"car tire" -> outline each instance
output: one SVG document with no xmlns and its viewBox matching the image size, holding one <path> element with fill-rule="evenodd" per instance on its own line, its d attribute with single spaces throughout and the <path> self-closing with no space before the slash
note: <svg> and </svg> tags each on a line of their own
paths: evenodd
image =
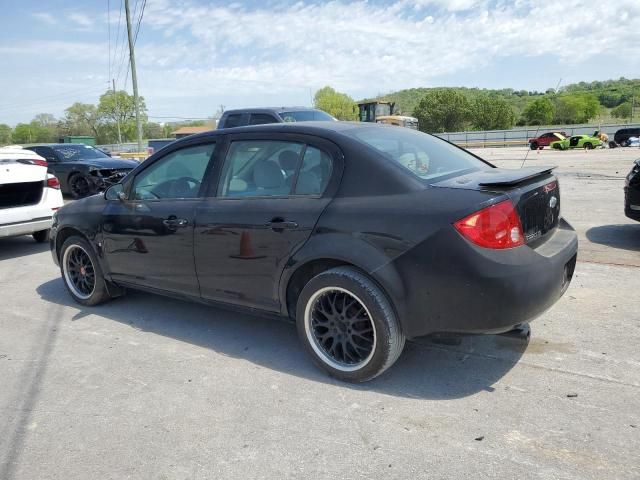
<svg viewBox="0 0 640 480">
<path fill-rule="evenodd" d="M 50 229 L 45 229 L 47 230 L 43 230 L 35 232 L 32 235 L 34 239 L 37 243 L 42 243 L 47 242 L 49 241 Z"/>
<path fill-rule="evenodd" d="M 316 364 L 335 378 L 350 382 L 362 382 L 370 380 L 384 372 L 399 358 L 405 343 L 405 338 L 392 305 L 380 287 L 362 272 L 352 267 L 338 267 L 318 274 L 305 285 L 298 299 L 296 313 L 296 321 L 299 338 Z"/>
<path fill-rule="evenodd" d="M 628 141 L 626 140 L 624 140 L 619 143 L 621 147 L 627 147 L 628 145 Z"/>
<path fill-rule="evenodd" d="M 532 142 L 530 145 L 530 149 L 532 150 L 536 150 L 540 147 L 539 146 L 537 142 Z"/>
<path fill-rule="evenodd" d="M 60 253 L 60 265 L 62 278 L 67 289 L 75 301 L 83 305 L 92 306 L 105 302 L 111 298 L 108 291 L 98 259 L 88 241 L 79 236 L 71 236 L 63 243 Z"/>
<path fill-rule="evenodd" d="M 73 199 L 78 199 L 83 198 L 91 195 L 95 193 L 95 188 L 93 184 L 87 176 L 81 173 L 74 173 L 69 177 L 68 184 L 69 193 Z"/>
<path fill-rule="evenodd" d="M 592 144 L 588 142 L 587 141 L 584 145 L 584 147 L 586 150 L 590 150 L 594 148 Z"/>
</svg>

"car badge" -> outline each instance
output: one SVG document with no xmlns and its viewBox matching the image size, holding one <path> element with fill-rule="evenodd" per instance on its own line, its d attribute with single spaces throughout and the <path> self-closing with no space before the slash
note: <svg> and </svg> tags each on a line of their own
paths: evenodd
<svg viewBox="0 0 640 480">
<path fill-rule="evenodd" d="M 556 207 L 558 202 L 557 197 L 553 196 L 552 196 L 549 201 L 549 206 L 550 208 L 554 208 Z"/>
</svg>

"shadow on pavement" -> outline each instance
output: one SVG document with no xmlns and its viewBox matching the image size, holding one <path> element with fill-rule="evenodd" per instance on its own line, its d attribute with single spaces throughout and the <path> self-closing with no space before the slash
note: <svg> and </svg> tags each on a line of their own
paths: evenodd
<svg viewBox="0 0 640 480">
<path fill-rule="evenodd" d="M 465 397 L 481 391 L 493 391 L 492 386 L 516 364 L 527 347 L 527 340 L 492 335 L 463 337 L 461 345 L 453 346 L 435 344 L 425 339 L 407 343 L 404 353 L 391 369 L 372 381 L 356 385 L 342 383 L 327 376 L 313 364 L 298 341 L 295 326 L 288 322 L 269 319 L 210 306 L 134 291 L 130 291 L 123 297 L 96 307 L 85 307 L 74 302 L 67 292 L 60 278 L 41 284 L 37 290 L 42 299 L 55 304 L 75 307 L 79 312 L 70 319 L 77 322 L 93 314 L 128 325 L 132 328 L 172 338 L 216 351 L 223 355 L 246 360 L 263 367 L 315 381 L 346 386 L 355 390 L 374 391 L 396 396 L 429 399 L 444 399 Z"/>
<path fill-rule="evenodd" d="M 627 224 L 605 225 L 594 227 L 586 231 L 586 236 L 589 241 L 593 243 L 605 245 L 615 248 L 633 251 L 640 251 L 640 223 L 638 224 Z"/>
<path fill-rule="evenodd" d="M 30 255 L 44 252 L 49 249 L 49 242 L 37 243 L 30 234 L 29 236 L 23 236 L 0 238 L 0 261 L 12 258 L 17 258 Z"/>
</svg>

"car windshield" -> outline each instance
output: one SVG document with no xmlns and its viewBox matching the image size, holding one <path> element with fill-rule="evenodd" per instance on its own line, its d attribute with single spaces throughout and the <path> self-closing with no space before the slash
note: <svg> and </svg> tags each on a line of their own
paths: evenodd
<svg viewBox="0 0 640 480">
<path fill-rule="evenodd" d="M 59 155 L 62 161 L 74 161 L 90 159 L 105 158 L 109 158 L 108 156 L 99 150 L 91 146 L 76 144 L 70 144 L 68 145 L 51 147 Z"/>
<path fill-rule="evenodd" d="M 407 128 L 389 127 L 381 127 L 379 128 L 359 128 L 344 131 L 344 133 L 372 147 L 416 176 L 422 179 L 431 181 L 434 179 L 458 173 L 488 169 L 493 168 L 488 164 L 459 148 L 437 137 Z"/>
<path fill-rule="evenodd" d="M 314 121 L 335 121 L 335 118 L 328 114 L 324 112 L 316 110 L 303 110 L 299 111 L 294 111 L 280 112 L 279 114 L 284 122 L 291 122 Z"/>
</svg>

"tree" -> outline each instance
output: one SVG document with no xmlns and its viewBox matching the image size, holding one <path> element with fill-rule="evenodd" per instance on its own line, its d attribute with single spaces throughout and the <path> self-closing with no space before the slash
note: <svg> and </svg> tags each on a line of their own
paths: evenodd
<svg viewBox="0 0 640 480">
<path fill-rule="evenodd" d="M 632 106 L 630 102 L 626 102 L 621 104 L 615 108 L 611 110 L 611 115 L 616 118 L 621 119 L 627 119 L 631 117 L 632 110 Z"/>
<path fill-rule="evenodd" d="M 508 129 L 512 127 L 515 121 L 515 114 L 509 105 L 504 99 L 497 97 L 491 97 L 487 95 L 482 95 L 475 98 L 471 103 L 471 118 L 473 127 L 480 130 L 491 130 Z"/>
<path fill-rule="evenodd" d="M 424 96 L 415 109 L 413 113 L 414 117 L 418 118 L 421 131 L 428 132 L 434 132 L 457 131 L 463 130 L 470 117 L 470 110 L 469 103 L 465 95 L 452 89 L 432 90 Z"/>
<path fill-rule="evenodd" d="M 19 144 L 28 143 L 51 142 L 56 140 L 52 135 L 51 131 L 35 120 L 28 124 L 21 123 L 15 126 L 12 136 L 12 141 Z"/>
<path fill-rule="evenodd" d="M 5 124 L 0 124 L 0 146 L 6 145 L 11 143 L 12 141 L 12 130 L 10 126 Z"/>
<path fill-rule="evenodd" d="M 62 123 L 66 134 L 71 135 L 91 135 L 97 137 L 99 136 L 100 118 L 97 109 L 95 105 L 77 102 L 65 110 L 66 114 L 65 118 Z"/>
<path fill-rule="evenodd" d="M 538 98 L 529 104 L 525 109 L 523 113 L 523 117 L 526 125 L 548 125 L 552 123 L 555 111 L 555 107 L 552 101 L 547 98 Z"/>
<path fill-rule="evenodd" d="M 331 87 L 326 86 L 316 92 L 314 98 L 314 104 L 315 108 L 322 110 L 340 120 L 356 120 L 357 118 L 356 105 L 353 99 L 346 94 L 338 92 Z"/>
<path fill-rule="evenodd" d="M 117 123 L 119 122 L 123 140 L 132 140 L 137 138 L 137 132 L 135 118 L 135 99 L 125 91 L 115 91 L 109 90 L 100 96 L 97 112 L 101 122 L 110 138 L 116 141 L 117 137 Z M 139 97 L 139 105 L 142 124 L 146 123 L 147 119 L 146 112 L 146 106 L 143 97 Z"/>
<path fill-rule="evenodd" d="M 601 109 L 599 101 L 593 94 L 585 93 L 562 95 L 556 99 L 556 110 L 554 120 L 555 123 L 573 124 L 580 123 L 585 123 L 597 116 Z"/>
<path fill-rule="evenodd" d="M 166 138 L 164 135 L 164 130 L 163 126 L 158 123 L 152 122 L 148 122 L 143 125 L 143 132 L 144 138 L 149 139 L 153 139 Z"/>
</svg>

